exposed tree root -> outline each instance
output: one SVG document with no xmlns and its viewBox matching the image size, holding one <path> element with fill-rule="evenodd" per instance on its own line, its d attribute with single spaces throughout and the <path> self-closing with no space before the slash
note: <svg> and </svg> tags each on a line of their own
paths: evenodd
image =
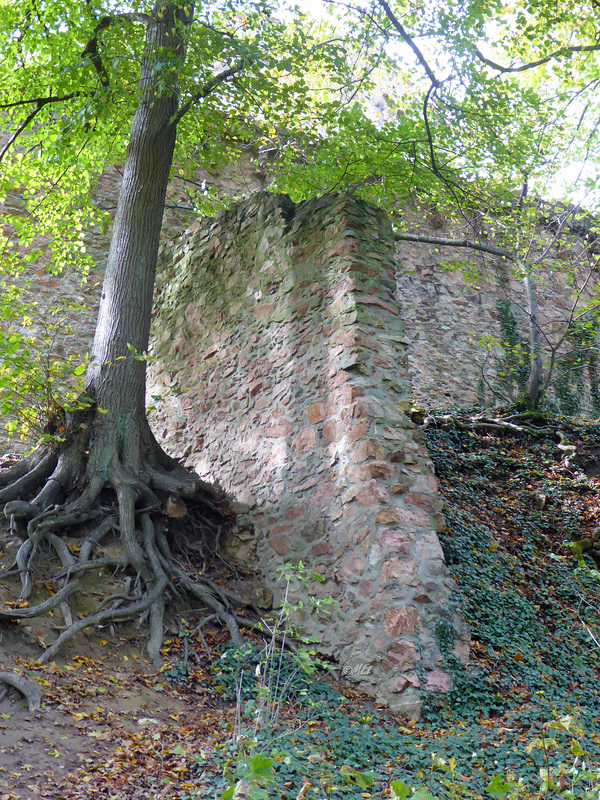
<svg viewBox="0 0 600 800">
<path fill-rule="evenodd" d="M 168 526 L 181 525 L 180 517 L 187 515 L 188 529 L 201 538 L 202 557 L 208 561 L 223 531 L 230 525 L 226 498 L 180 466 L 158 447 L 144 417 L 127 436 L 92 436 L 93 418 L 75 428 L 73 436 L 56 452 L 38 450 L 0 475 L 0 501 L 5 503 L 5 513 L 23 538 L 13 562 L 1 576 L 18 573 L 21 583 L 20 601 L 29 601 L 35 589 L 34 562 L 43 554 L 61 562 L 52 579 L 56 593 L 32 605 L 21 603 L 0 608 L 0 620 L 28 619 L 59 608 L 65 621 L 58 636 L 39 658 L 41 664 L 53 660 L 65 643 L 85 629 L 139 617 L 149 625 L 148 652 L 155 665 L 160 665 L 165 605 L 187 594 L 202 601 L 212 617 L 226 625 L 235 644 L 243 644 L 239 626 L 251 624 L 236 611 L 249 602 L 184 566 L 172 552 L 172 541 L 185 556 L 186 538 L 180 529 L 176 539 Z M 90 572 L 109 574 L 111 583 L 122 574 L 122 589 L 103 598 L 87 616 L 77 619 L 67 601 L 76 592 L 85 590 L 85 577 Z M 108 539 L 110 554 L 102 552 Z"/>
<path fill-rule="evenodd" d="M 0 682 L 16 688 L 20 693 L 24 695 L 28 702 L 29 711 L 32 712 L 40 709 L 42 698 L 42 693 L 38 686 L 30 681 L 15 673 L 2 671 L 0 674 Z"/>
<path fill-rule="evenodd" d="M 442 414 L 415 412 L 410 416 L 418 424 L 422 424 L 424 428 L 431 427 L 438 427 L 442 429 L 456 428 L 462 430 L 466 430 L 497 433 L 519 433 L 535 437 L 556 435 L 556 430 L 547 427 L 547 422 L 543 415 L 538 412 L 529 412 L 493 417 L 483 413 L 468 416 L 457 414 Z"/>
</svg>

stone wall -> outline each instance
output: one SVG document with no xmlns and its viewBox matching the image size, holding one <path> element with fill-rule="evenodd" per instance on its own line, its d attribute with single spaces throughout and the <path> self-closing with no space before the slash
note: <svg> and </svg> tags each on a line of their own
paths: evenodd
<svg viewBox="0 0 600 800">
<path fill-rule="evenodd" d="M 397 274 L 396 298 L 406 323 L 405 331 L 409 369 L 413 398 L 418 406 L 433 408 L 476 405 L 494 406 L 516 400 L 524 387 L 523 377 L 528 375 L 529 319 L 522 281 L 515 277 L 510 262 L 464 249 L 435 247 L 430 244 L 398 241 L 396 254 Z M 551 350 L 562 338 L 573 307 L 577 316 L 591 298 L 596 298 L 598 289 L 597 255 L 585 235 L 566 230 L 559 238 L 541 225 L 536 239 L 530 248 L 530 263 L 544 253 L 544 266 L 534 271 L 545 363 L 549 361 Z M 547 397 L 561 414 L 600 417 L 597 348 L 584 351 L 582 365 L 573 365 L 582 351 L 576 338 L 568 336 L 560 347 Z M 402 220 L 402 229 L 440 238 L 478 238 L 469 226 L 459 229 L 439 215 L 408 209 Z M 512 336 L 523 357 L 523 364 L 519 364 L 500 345 Z M 504 245 L 501 237 L 489 243 Z M 583 286 L 584 290 L 578 298 L 578 288 Z"/>
<path fill-rule="evenodd" d="M 258 563 L 277 604 L 282 589 L 277 566 L 301 560 L 322 578 L 311 583 L 308 595 L 337 599 L 341 616 L 300 620 L 342 664 L 345 674 L 394 708 L 417 715 L 423 687 L 444 694 L 451 682 L 442 669 L 436 629 L 452 624 L 456 632 L 455 653 L 464 660 L 468 657 L 468 632 L 453 606 L 453 587 L 436 535 L 444 523 L 434 474 L 418 430 L 405 415 L 412 402 L 431 407 L 497 402 L 493 392 L 504 355 L 495 342 L 490 359 L 477 340 L 503 336 L 500 305 L 508 300 L 519 342 L 527 343 L 527 322 L 520 285 L 503 265 L 464 251 L 442 251 L 428 244 L 396 243 L 386 214 L 351 197 L 331 196 L 295 205 L 287 199 L 260 193 L 211 219 L 190 222 L 184 194 L 173 187 L 165 220 L 153 334 L 155 362 L 150 367 L 149 397 L 153 426 L 164 446 L 207 479 L 221 484 L 237 501 L 239 541 L 257 553 Z M 91 339 L 109 231 L 90 230 L 84 242 L 98 269 L 86 284 L 75 274 L 52 275 L 49 248 L 31 276 L 32 293 L 42 313 L 59 295 L 89 303 L 91 315 L 72 314 L 73 335 L 58 340 L 62 352 L 86 351 Z M 573 291 L 559 271 L 538 275 L 538 296 L 544 330 L 559 338 L 570 312 Z M 412 211 L 406 213 L 402 227 L 432 235 L 454 235 L 444 220 Z M 108 210 L 115 206 L 119 175 L 114 169 L 99 180 L 96 200 Z M 575 387 L 580 409 L 595 412 L 593 363 Z M 18 196 L 10 196 L 0 210 L 10 234 L 10 215 L 22 213 Z M 234 193 L 238 174 L 206 175 L 207 180 Z M 582 248 L 577 237 L 556 256 L 559 260 Z M 443 265 L 455 256 L 467 269 L 446 271 Z M 259 183 L 248 164 L 245 189 Z M 293 598 L 309 601 L 306 590 L 295 585 Z M 508 380 L 502 388 L 509 393 L 518 389 Z M 596 275 L 591 273 L 588 290 L 594 290 Z M 552 240 L 542 232 L 540 248 Z"/>
<path fill-rule="evenodd" d="M 399 241 L 396 250 L 396 299 L 405 320 L 405 343 L 412 397 L 419 407 L 441 407 L 480 404 L 490 406 L 516 399 L 522 387 L 515 378 L 517 370 L 499 344 L 504 335 L 500 304 L 505 304 L 515 328 L 518 343 L 526 354 L 528 343 L 528 324 L 522 287 L 502 261 L 464 250 L 443 248 Z M 42 246 L 42 257 L 21 276 L 9 276 L 8 280 L 24 286 L 24 298 L 35 304 L 35 311 L 42 320 L 59 297 L 89 306 L 89 312 L 68 309 L 63 316 L 62 328 L 55 337 L 54 353 L 59 358 L 75 352 L 83 357 L 91 345 L 101 282 L 111 229 L 109 223 L 105 229 L 99 227 L 84 231 L 84 249 L 96 266 L 85 279 L 74 269 L 55 275 L 52 250 L 41 236 L 34 244 Z M 554 371 L 563 378 L 549 390 L 560 413 L 598 417 L 600 413 L 600 390 L 597 351 L 588 353 L 584 364 L 574 369 L 568 361 Z M 545 268 L 535 273 L 542 330 L 552 344 L 561 337 L 572 307 L 574 291 L 563 271 Z M 231 196 L 259 189 L 265 179 L 248 152 L 239 162 L 215 170 L 198 166 L 195 182 Z M 166 248 L 173 246 L 187 226 L 196 227 L 185 182 L 176 180 L 169 189 L 162 233 Z M 478 223 L 458 229 L 433 208 L 406 209 L 401 220 L 402 229 L 437 236 L 469 236 Z M 581 232 L 557 238 L 549 227 L 540 227 L 538 240 L 531 249 L 534 257 L 545 249 L 561 269 L 568 266 L 588 244 Z M 116 206 L 121 171 L 114 166 L 99 177 L 95 187 L 95 202 L 111 214 Z M 12 238 L 11 220 L 24 212 L 19 194 L 10 194 L 0 204 L 3 236 Z M 592 252 L 580 259 L 578 282 L 583 283 L 594 258 Z M 4 437 L 0 423 L 0 448 L 15 450 L 29 445 Z M 597 290 L 598 272 L 592 270 L 585 295 L 587 299 Z M 561 349 L 562 356 L 576 352 L 577 343 L 567 339 Z M 459 261 L 463 268 L 447 268 Z M 487 349 L 480 342 L 493 339 Z"/>
<path fill-rule="evenodd" d="M 468 657 L 468 631 L 453 606 L 454 583 L 448 574 L 436 532 L 444 525 L 433 469 L 419 431 L 406 415 L 412 399 L 406 349 L 405 318 L 395 301 L 395 243 L 386 214 L 349 196 L 326 197 L 295 205 L 286 198 L 260 194 L 213 219 L 199 223 L 172 248 L 164 248 L 158 291 L 149 394 L 162 396 L 151 415 L 159 441 L 207 480 L 220 483 L 235 500 L 255 533 L 260 569 L 278 603 L 281 590 L 277 566 L 300 561 L 322 577 L 305 591 L 297 585 L 294 597 L 310 608 L 310 597 L 332 597 L 339 602 L 339 617 L 307 615 L 302 624 L 338 659 L 347 675 L 395 709 L 417 716 L 421 689 L 447 692 L 451 678 L 441 670 L 436 630 L 442 620 L 455 626 L 457 656 Z"/>
</svg>

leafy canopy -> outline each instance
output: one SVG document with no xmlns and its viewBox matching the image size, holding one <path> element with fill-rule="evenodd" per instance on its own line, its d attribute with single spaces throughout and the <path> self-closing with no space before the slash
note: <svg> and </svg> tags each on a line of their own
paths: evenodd
<svg viewBox="0 0 600 800">
<path fill-rule="evenodd" d="M 597 151 L 598 15 L 594 2 L 554 4 L 547 0 L 501 3 L 494 0 L 431 3 L 366 0 L 305 5 L 305 11 L 280 1 L 215 2 L 196 5 L 192 24 L 186 25 L 187 55 L 185 62 L 167 51 L 154 68 L 161 73 L 158 85 L 181 94 L 178 165 L 223 162 L 248 147 L 268 153 L 280 186 L 298 196 L 348 188 L 380 201 L 407 196 L 415 190 L 434 196 L 457 193 L 503 196 L 531 178 L 542 188 L 568 160 L 594 160 Z M 15 230 L 3 251 L 9 254 L 11 242 L 31 243 L 35 233 L 52 237 L 53 266 L 85 262 L 81 231 L 102 216 L 89 202 L 90 189 L 105 165 L 122 161 L 133 113 L 139 101 L 138 77 L 146 24 L 160 2 L 117 3 L 110 0 L 25 2 L 10 0 L 0 5 L 0 105 L 5 133 L 0 165 L 0 194 L 21 189 L 28 214 L 14 221 Z M 215 82 L 228 68 L 236 72 L 231 78 Z M 595 176 L 588 176 L 589 189 L 595 187 Z"/>
</svg>

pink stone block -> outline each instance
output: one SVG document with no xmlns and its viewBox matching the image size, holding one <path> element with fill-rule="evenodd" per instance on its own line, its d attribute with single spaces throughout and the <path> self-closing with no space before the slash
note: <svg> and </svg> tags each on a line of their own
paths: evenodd
<svg viewBox="0 0 600 800">
<path fill-rule="evenodd" d="M 267 303 L 262 303 L 253 308 L 251 312 L 254 317 L 258 319 L 265 319 L 269 318 L 273 316 L 277 309 L 277 303 L 273 302 Z"/>
<path fill-rule="evenodd" d="M 428 691 L 440 691 L 446 693 L 450 691 L 452 687 L 452 679 L 450 675 L 440 670 L 433 670 L 427 674 L 427 681 L 424 688 Z"/>
<path fill-rule="evenodd" d="M 416 556 L 422 563 L 434 560 L 444 560 L 443 552 L 437 535 L 432 531 L 425 531 L 418 539 L 416 543 Z"/>
<path fill-rule="evenodd" d="M 431 527 L 432 524 L 429 515 L 421 511 L 418 511 L 401 506 L 397 508 L 400 513 L 400 521 L 411 526 L 422 527 Z"/>
<path fill-rule="evenodd" d="M 416 673 L 408 673 L 408 674 L 399 676 L 394 683 L 392 687 L 393 691 L 402 692 L 411 688 L 420 688 L 420 681 Z"/>
<path fill-rule="evenodd" d="M 340 441 L 342 438 L 344 430 L 341 420 L 335 419 L 329 419 L 324 424 L 322 429 L 323 439 L 327 444 Z"/>
<path fill-rule="evenodd" d="M 402 515 L 397 507 L 392 507 L 387 509 L 383 509 L 376 515 L 375 520 L 376 524 L 381 525 L 387 525 L 397 523 L 401 521 Z"/>
<path fill-rule="evenodd" d="M 263 435 L 268 438 L 276 438 L 283 437 L 291 433 L 294 428 L 294 424 L 288 420 L 282 419 L 263 429 Z"/>
<path fill-rule="evenodd" d="M 302 428 L 294 441 L 292 448 L 296 456 L 303 455 L 316 447 L 316 435 L 314 430 L 310 427 Z"/>
<path fill-rule="evenodd" d="M 418 573 L 418 563 L 414 560 L 406 561 L 399 558 L 391 558 L 382 565 L 380 579 L 380 584 L 383 588 L 390 580 L 396 581 L 402 585 L 417 586 L 419 582 Z"/>
<path fill-rule="evenodd" d="M 353 445 L 358 441 L 364 438 L 368 434 L 370 423 L 368 419 L 361 422 L 348 430 L 347 435 L 347 440 L 349 445 Z"/>
<path fill-rule="evenodd" d="M 404 495 L 404 503 L 410 505 L 417 507 L 432 514 L 441 511 L 443 505 L 443 501 L 439 495 L 414 491 L 411 491 Z"/>
<path fill-rule="evenodd" d="M 270 543 L 277 554 L 281 555 L 285 555 L 291 551 L 284 538 L 279 537 L 273 538 L 275 539 L 270 539 Z"/>
<path fill-rule="evenodd" d="M 312 494 L 310 501 L 312 508 L 322 508 L 330 503 L 334 498 L 336 493 L 335 488 L 330 482 L 326 484 L 321 484 Z"/>
<path fill-rule="evenodd" d="M 470 643 L 467 641 L 457 641 L 451 653 L 464 664 L 468 664 L 470 659 Z"/>
<path fill-rule="evenodd" d="M 404 671 L 404 670 L 413 668 L 422 659 L 416 647 L 411 642 L 403 641 L 399 641 L 392 645 L 388 650 L 382 662 L 383 668 L 387 670 L 395 669 Z"/>
<path fill-rule="evenodd" d="M 325 419 L 326 414 L 324 404 L 321 402 L 315 402 L 307 407 L 305 410 L 305 413 L 309 423 L 312 425 L 317 424 Z"/>
<path fill-rule="evenodd" d="M 415 538 L 407 536 L 406 532 L 397 529 L 387 528 L 383 528 L 380 532 L 377 538 L 377 543 L 381 548 L 383 554 L 391 553 L 408 554 L 410 549 L 410 539 Z"/>
<path fill-rule="evenodd" d="M 356 554 L 351 554 L 342 568 L 341 571 L 342 576 L 349 580 L 357 581 L 362 573 L 365 571 L 365 561 Z"/>
<path fill-rule="evenodd" d="M 369 458 L 373 458 L 380 461 L 385 460 L 386 454 L 386 449 L 378 443 L 372 440 L 365 440 L 358 445 L 349 455 L 354 463 L 361 463 Z"/>
<path fill-rule="evenodd" d="M 391 369 L 394 365 L 391 359 L 385 356 L 382 356 L 376 353 L 373 357 L 372 362 L 375 366 L 386 369 Z"/>
<path fill-rule="evenodd" d="M 418 610 L 413 606 L 406 606 L 400 609 L 389 609 L 385 612 L 384 621 L 384 629 L 388 636 L 395 637 L 408 634 L 413 635 L 421 631 L 423 626 L 422 618 Z"/>
<path fill-rule="evenodd" d="M 350 374 L 342 370 L 335 375 L 328 383 L 328 387 L 331 391 L 335 389 L 350 379 Z"/>
<path fill-rule="evenodd" d="M 359 503 L 364 506 L 371 506 L 380 503 L 386 503 L 390 501 L 390 497 L 387 491 L 374 480 L 371 480 L 359 489 L 356 496 Z"/>
<path fill-rule="evenodd" d="M 385 461 L 373 461 L 361 467 L 359 473 L 361 477 L 361 480 L 366 480 L 378 478 L 386 480 L 391 479 L 395 471 L 395 467 L 391 464 Z"/>
<path fill-rule="evenodd" d="M 342 386 L 331 393 L 329 400 L 330 406 L 341 408 L 349 406 L 359 397 L 364 396 L 364 390 L 360 387 L 347 384 L 343 384 Z"/>
</svg>

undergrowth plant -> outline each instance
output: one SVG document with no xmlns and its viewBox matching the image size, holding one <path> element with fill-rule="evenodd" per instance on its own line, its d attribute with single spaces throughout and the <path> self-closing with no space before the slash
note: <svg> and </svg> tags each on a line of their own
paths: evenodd
<svg viewBox="0 0 600 800">
<path fill-rule="evenodd" d="M 527 755 L 538 751 L 542 757 L 542 764 L 539 768 L 537 779 L 511 770 L 493 776 L 485 788 L 487 795 L 495 800 L 541 800 L 554 797 L 566 800 L 600 800 L 600 767 L 590 766 L 584 740 L 587 734 L 575 715 L 570 714 L 561 716 L 554 710 L 552 719 L 543 723 L 539 735 L 530 740 L 522 749 Z M 414 787 L 402 780 L 393 780 L 390 784 L 390 795 L 393 800 L 457 800 L 461 798 L 481 798 L 480 790 L 468 790 L 468 768 L 461 771 L 454 756 L 446 759 L 432 752 L 428 786 Z M 443 794 L 430 792 L 435 773 L 442 776 L 437 784 L 444 789 Z M 497 766 L 497 761 L 488 766 L 491 773 Z"/>
<path fill-rule="evenodd" d="M 232 657 L 236 667 L 236 712 L 233 740 L 238 755 L 232 764 L 232 783 L 221 795 L 224 800 L 242 795 L 249 800 L 263 800 L 269 796 L 267 787 L 273 783 L 273 765 L 277 756 L 281 757 L 281 750 L 274 752 L 274 742 L 278 734 L 278 722 L 285 703 L 305 701 L 311 703 L 306 677 L 314 676 L 317 670 L 326 666 L 313 646 L 315 639 L 302 633 L 295 620 L 304 607 L 303 599 L 291 599 L 295 588 L 302 587 L 310 602 L 310 613 L 319 616 L 330 615 L 337 605 L 332 597 L 318 598 L 308 592 L 312 581 L 324 582 L 324 577 L 308 570 L 301 560 L 297 565 L 284 564 L 278 572 L 285 586 L 278 615 L 271 620 L 262 620 L 264 639 L 263 647 L 257 648 L 251 644 L 242 649 L 225 651 L 221 660 Z M 249 663 L 253 666 L 253 685 L 248 693 L 248 668 Z"/>
<path fill-rule="evenodd" d="M 69 315 L 87 310 L 83 305 L 64 300 L 40 314 L 35 303 L 21 304 L 17 287 L 4 285 L 0 305 L 0 317 L 4 323 L 0 328 L 0 414 L 7 420 L 4 426 L 8 435 L 33 445 L 62 438 L 66 429 L 65 414 L 78 409 L 87 359 L 76 353 L 65 354 L 60 340 L 72 334 Z"/>
</svg>

